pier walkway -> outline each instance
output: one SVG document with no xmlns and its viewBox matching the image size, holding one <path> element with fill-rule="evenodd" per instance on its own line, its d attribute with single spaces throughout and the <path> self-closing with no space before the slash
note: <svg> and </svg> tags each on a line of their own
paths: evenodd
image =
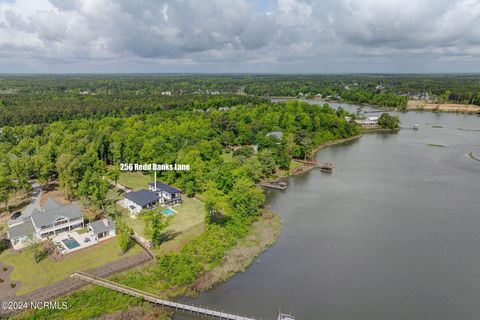
<svg viewBox="0 0 480 320">
<path fill-rule="evenodd" d="M 120 284 L 103 278 L 98 277 L 82 272 L 77 272 L 71 275 L 71 277 L 75 278 L 119 292 L 133 296 L 142 298 L 145 300 L 161 306 L 170 308 L 176 310 L 211 318 L 225 320 L 254 320 L 256 319 L 213 310 L 169 301 L 161 299 L 150 293 L 126 286 Z"/>
</svg>

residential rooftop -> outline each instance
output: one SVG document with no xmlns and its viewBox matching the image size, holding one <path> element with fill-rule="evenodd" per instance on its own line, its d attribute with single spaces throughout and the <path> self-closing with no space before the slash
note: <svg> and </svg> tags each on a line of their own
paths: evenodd
<svg viewBox="0 0 480 320">
<path fill-rule="evenodd" d="M 141 206 L 144 206 L 151 203 L 158 201 L 160 197 L 156 194 L 150 191 L 144 189 L 140 189 L 139 191 L 126 193 L 124 196 L 126 198 Z"/>
<path fill-rule="evenodd" d="M 94 234 L 98 234 L 102 233 L 106 231 L 114 230 L 116 226 L 116 225 L 112 218 L 108 217 L 103 219 L 97 220 L 88 224 L 87 226 L 91 227 L 92 230 Z"/>
<path fill-rule="evenodd" d="M 179 193 L 183 192 L 181 190 L 169 185 L 159 181 L 157 181 L 156 184 L 153 182 L 149 183 L 150 188 L 151 187 L 153 187 L 157 190 L 160 190 L 165 191 L 172 194 L 173 193 Z"/>
</svg>

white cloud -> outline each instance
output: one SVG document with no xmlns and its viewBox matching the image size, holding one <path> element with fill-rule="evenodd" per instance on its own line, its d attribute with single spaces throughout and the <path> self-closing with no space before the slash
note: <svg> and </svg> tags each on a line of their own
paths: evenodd
<svg viewBox="0 0 480 320">
<path fill-rule="evenodd" d="M 268 12 L 257 12 L 251 0 L 170 0 L 166 1 L 144 0 L 18 0 L 0 3 L 0 66 L 7 70 L 20 66 L 24 69 L 33 66 L 55 72 L 55 66 L 61 64 L 62 71 L 90 70 L 96 71 L 99 64 L 109 65 L 110 71 L 121 64 L 123 71 L 143 70 L 143 66 L 162 66 L 152 71 L 163 71 L 165 64 L 182 71 L 182 64 L 195 71 L 282 71 L 295 72 L 350 71 L 342 69 L 342 64 L 351 71 L 377 71 L 377 61 L 390 72 L 398 65 L 413 65 L 420 60 L 448 69 L 448 61 L 456 61 L 455 68 L 460 67 L 462 56 L 470 68 L 480 49 L 480 1 L 476 0 L 297 0 L 278 0 L 275 7 L 268 8 Z"/>
</svg>

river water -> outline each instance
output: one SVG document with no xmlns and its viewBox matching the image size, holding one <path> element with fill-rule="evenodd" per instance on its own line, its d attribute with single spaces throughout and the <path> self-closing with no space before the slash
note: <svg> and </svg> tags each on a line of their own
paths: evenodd
<svg viewBox="0 0 480 320">
<path fill-rule="evenodd" d="M 398 114 L 405 125 L 416 123 L 420 126 L 419 131 L 404 129 L 395 134 L 367 134 L 355 141 L 323 149 L 317 155 L 317 160 L 332 162 L 336 170 L 331 174 L 312 171 L 304 175 L 290 178 L 288 190 L 268 192 L 268 206 L 281 216 L 283 229 L 278 242 L 260 256 L 247 270 L 195 299 L 186 302 L 235 313 L 245 314 L 264 319 L 275 319 L 278 310 L 295 315 L 297 320 L 369 320 L 446 319 L 471 320 L 480 318 L 480 162 L 469 157 L 470 151 L 480 159 L 480 117 L 440 113 L 409 112 Z M 180 314 L 174 319 L 194 319 Z M 342 105 L 355 112 L 356 106 Z"/>
</svg>

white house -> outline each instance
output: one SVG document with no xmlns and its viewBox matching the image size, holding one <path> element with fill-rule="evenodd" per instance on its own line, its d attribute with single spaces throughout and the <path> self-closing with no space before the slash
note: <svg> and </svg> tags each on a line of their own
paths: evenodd
<svg viewBox="0 0 480 320">
<path fill-rule="evenodd" d="M 79 206 L 75 204 L 67 205 L 62 205 L 49 197 L 43 208 L 39 210 L 35 209 L 29 214 L 25 215 L 21 215 L 9 221 L 8 224 L 7 238 L 12 242 L 14 249 L 19 249 L 29 244 L 25 241 L 32 238 L 40 240 L 45 239 L 50 236 L 54 236 L 61 233 L 84 227 L 83 215 Z"/>
<path fill-rule="evenodd" d="M 360 120 L 356 120 L 354 121 L 364 127 L 373 127 L 378 126 L 378 123 L 379 117 L 368 117 L 365 119 Z"/>
<path fill-rule="evenodd" d="M 92 222 L 87 225 L 87 228 L 89 232 L 94 239 L 98 241 L 103 240 L 116 235 L 116 227 L 115 223 L 110 216 L 107 218 L 103 218 L 103 219 Z"/>
<path fill-rule="evenodd" d="M 181 196 L 182 191 L 181 190 L 169 185 L 159 181 L 154 181 L 156 182 L 149 183 L 149 190 L 159 196 L 159 202 L 166 205 L 171 205 L 179 203 L 182 201 Z"/>
</svg>

